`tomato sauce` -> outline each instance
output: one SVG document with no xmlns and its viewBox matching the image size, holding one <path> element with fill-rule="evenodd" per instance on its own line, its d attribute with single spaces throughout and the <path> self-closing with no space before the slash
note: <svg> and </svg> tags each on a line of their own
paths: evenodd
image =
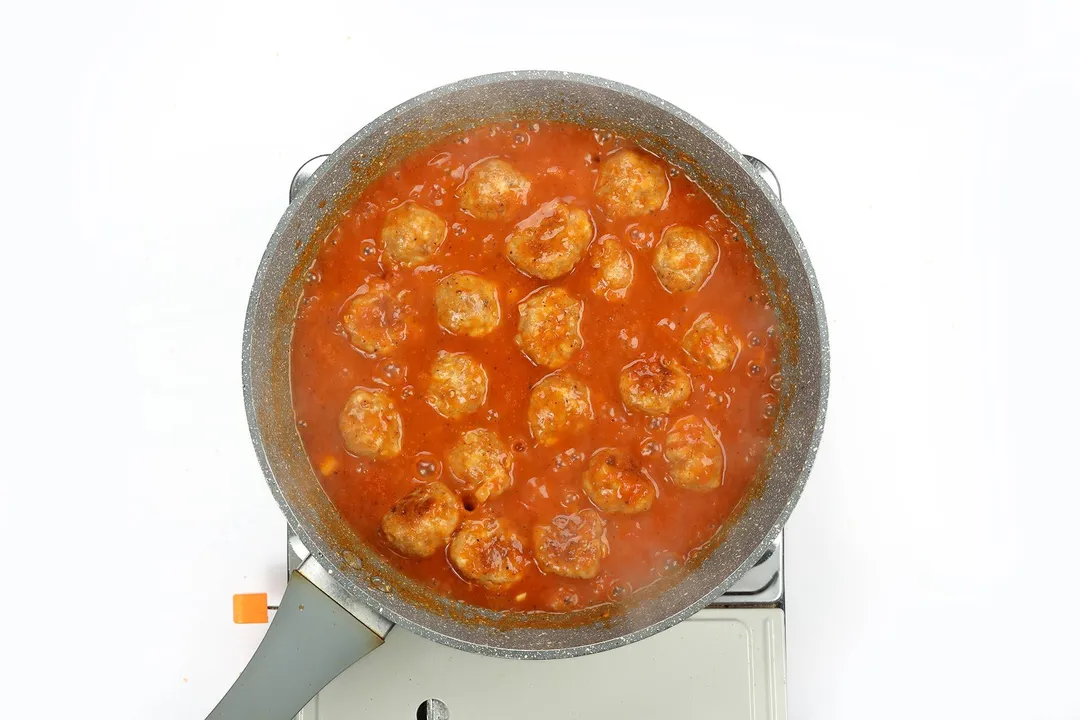
<svg viewBox="0 0 1080 720">
<path fill-rule="evenodd" d="M 566 609 L 621 599 L 679 568 L 710 539 L 748 491 L 775 425 L 780 372 L 774 312 L 743 234 L 680 169 L 662 162 L 671 187 L 665 206 L 640 218 L 614 220 L 606 215 L 594 194 L 601 159 L 634 143 L 607 131 L 568 124 L 521 122 L 487 126 L 454 136 L 418 151 L 367 187 L 324 240 L 309 271 L 294 330 L 291 363 L 294 408 L 300 437 L 328 496 L 361 537 L 376 547 L 403 573 L 447 596 L 487 608 L 528 611 Z M 523 579 L 505 592 L 493 592 L 464 580 L 442 551 L 421 560 L 398 555 L 379 534 L 380 519 L 397 500 L 418 485 L 437 479 L 458 492 L 462 486 L 447 469 L 446 453 L 463 432 L 486 427 L 499 435 L 513 453 L 513 484 L 507 491 L 463 513 L 464 518 L 505 517 L 528 543 L 534 525 L 591 506 L 582 488 L 582 475 L 594 450 L 611 447 L 628 451 L 654 482 L 658 495 L 650 510 L 636 515 L 603 514 L 610 551 L 592 580 L 547 575 L 531 563 Z M 584 342 L 565 368 L 587 382 L 596 418 L 584 432 L 547 447 L 533 440 L 525 415 L 531 387 L 552 370 L 534 365 L 515 343 L 519 301 L 545 285 L 560 286 L 585 303 L 580 329 Z M 624 300 L 615 303 L 591 292 L 588 255 L 570 274 L 549 282 L 526 276 L 506 259 L 503 244 L 515 225 L 553 197 L 567 199 L 590 212 L 598 239 L 613 234 L 634 256 L 634 279 Z M 406 342 L 384 357 L 368 357 L 352 345 L 342 323 L 343 306 L 371 279 L 381 279 L 406 298 L 412 317 Z M 347 453 L 337 426 L 343 405 L 355 387 L 385 388 L 400 408 L 403 429 L 400 454 L 389 460 L 364 459 Z M 691 412 L 708 421 L 723 444 L 726 465 L 721 486 L 708 492 L 684 489 L 671 482 L 662 449 L 672 422 Z M 498 285 L 502 319 L 497 329 L 484 337 L 452 336 L 438 325 L 433 298 L 437 280 L 460 269 L 475 272 Z M 630 362 L 656 353 L 677 358 L 693 380 L 690 399 L 667 416 L 649 416 L 626 409 L 619 394 L 618 372 Z M 667 293 L 652 268 L 652 254 L 665 229 L 675 223 L 704 229 L 720 249 L 715 268 L 698 292 Z M 485 366 L 490 383 L 484 407 L 458 421 L 441 418 L 423 399 L 430 368 L 439 351 L 468 352 Z M 462 210 L 455 194 L 473 164 L 488 157 L 502 157 L 532 181 L 526 207 L 502 220 L 479 220 Z M 403 271 L 384 264 L 380 233 L 388 212 L 409 199 L 437 213 L 447 224 L 446 239 L 430 262 Z M 733 368 L 717 373 L 691 360 L 681 348 L 682 337 L 697 317 L 706 309 L 722 319 L 740 348 Z"/>
</svg>

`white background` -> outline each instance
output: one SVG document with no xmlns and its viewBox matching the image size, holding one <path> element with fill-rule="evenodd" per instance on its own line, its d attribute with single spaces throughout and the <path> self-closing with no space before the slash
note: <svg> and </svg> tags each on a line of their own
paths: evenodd
<svg viewBox="0 0 1080 720">
<path fill-rule="evenodd" d="M 0 507 L 6 563 L 0 588 L 0 708 L 11 717 L 200 718 L 234 680 L 266 628 L 231 624 L 232 593 L 282 590 L 284 522 L 266 490 L 250 446 L 240 390 L 240 342 L 245 304 L 258 259 L 286 201 L 288 180 L 304 159 L 331 150 L 370 119 L 421 91 L 473 74 L 534 67 L 595 73 L 649 90 L 695 114 L 739 148 L 771 163 L 818 272 L 832 335 L 832 393 L 824 443 L 809 486 L 787 532 L 789 695 L 793 718 L 1080 718 L 1077 437 L 1077 168 L 1080 161 L 1080 24 L 1076 2 L 687 3 L 443 2 L 427 7 L 381 4 L 187 2 L 11 3 L 0 22 L 4 334 Z"/>
</svg>

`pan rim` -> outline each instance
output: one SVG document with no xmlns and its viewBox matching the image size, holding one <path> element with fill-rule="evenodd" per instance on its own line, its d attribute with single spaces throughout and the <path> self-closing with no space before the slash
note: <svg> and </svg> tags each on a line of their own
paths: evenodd
<svg viewBox="0 0 1080 720">
<path fill-rule="evenodd" d="M 442 633 L 387 607 L 385 595 L 346 576 L 335 576 L 345 591 L 379 612 L 383 617 L 418 635 L 457 649 L 505 658 L 546 659 L 587 655 L 628 644 L 667 629 L 696 613 L 718 595 L 725 591 L 768 550 L 789 518 L 804 489 L 820 444 L 828 404 L 830 355 L 825 310 L 815 272 L 795 226 L 774 193 L 742 154 L 699 119 L 658 97 L 628 85 L 589 75 L 562 71 L 525 70 L 485 74 L 446 84 L 411 98 L 378 116 L 341 144 L 316 171 L 283 213 L 260 261 L 249 300 L 244 324 L 242 368 L 245 409 L 254 448 L 269 488 L 283 514 L 300 539 L 320 563 L 332 568 L 344 564 L 336 551 L 308 528 L 286 500 L 275 476 L 259 430 L 253 386 L 253 341 L 254 325 L 264 283 L 272 258 L 305 199 L 317 186 L 320 179 L 358 144 L 402 114 L 464 89 L 524 80 L 560 81 L 617 92 L 644 102 L 692 127 L 734 160 L 753 182 L 772 206 L 794 247 L 807 280 L 817 321 L 820 377 L 818 401 L 806 455 L 795 477 L 788 497 L 771 529 L 766 533 L 757 547 L 731 574 L 703 596 L 679 610 L 633 632 L 591 643 L 555 648 L 520 648 L 478 643 Z M 800 326 L 800 333 L 815 331 Z"/>
</svg>

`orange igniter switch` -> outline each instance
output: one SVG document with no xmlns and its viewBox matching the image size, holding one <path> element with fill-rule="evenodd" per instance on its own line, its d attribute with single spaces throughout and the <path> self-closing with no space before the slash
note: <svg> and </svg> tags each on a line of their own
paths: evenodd
<svg viewBox="0 0 1080 720">
<path fill-rule="evenodd" d="M 249 594 L 233 594 L 233 622 L 239 624 L 245 624 L 264 623 L 268 622 L 267 593 L 253 593 Z"/>
</svg>

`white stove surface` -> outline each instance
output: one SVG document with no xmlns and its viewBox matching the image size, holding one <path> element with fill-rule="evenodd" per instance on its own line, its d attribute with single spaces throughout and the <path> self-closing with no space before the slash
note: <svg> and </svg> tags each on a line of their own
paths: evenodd
<svg viewBox="0 0 1080 720">
<path fill-rule="evenodd" d="M 618 649 L 584 657 L 546 661 L 510 660 L 483 656 L 446 647 L 395 627 L 387 636 L 385 644 L 342 673 L 302 710 L 296 720 L 357 720 L 362 717 L 383 720 L 455 720 L 585 718 L 619 718 L 623 720 L 717 718 L 725 720 L 782 720 L 786 718 L 786 652 L 783 568 L 783 535 L 769 551 L 712 605 L 685 622 L 649 638 Z M 295 570 L 309 553 L 290 531 L 287 547 L 288 571 Z"/>
<path fill-rule="evenodd" d="M 634 644 L 595 655 L 562 660 L 539 661 L 499 659 L 463 652 L 428 641 L 397 627 L 388 634 L 385 645 L 352 666 L 319 693 L 298 716 L 298 720 L 358 720 L 363 717 L 384 720 L 486 720 L 570 718 L 780 720 L 787 717 L 784 611 L 776 608 L 709 608 L 675 627 Z"/>
</svg>

